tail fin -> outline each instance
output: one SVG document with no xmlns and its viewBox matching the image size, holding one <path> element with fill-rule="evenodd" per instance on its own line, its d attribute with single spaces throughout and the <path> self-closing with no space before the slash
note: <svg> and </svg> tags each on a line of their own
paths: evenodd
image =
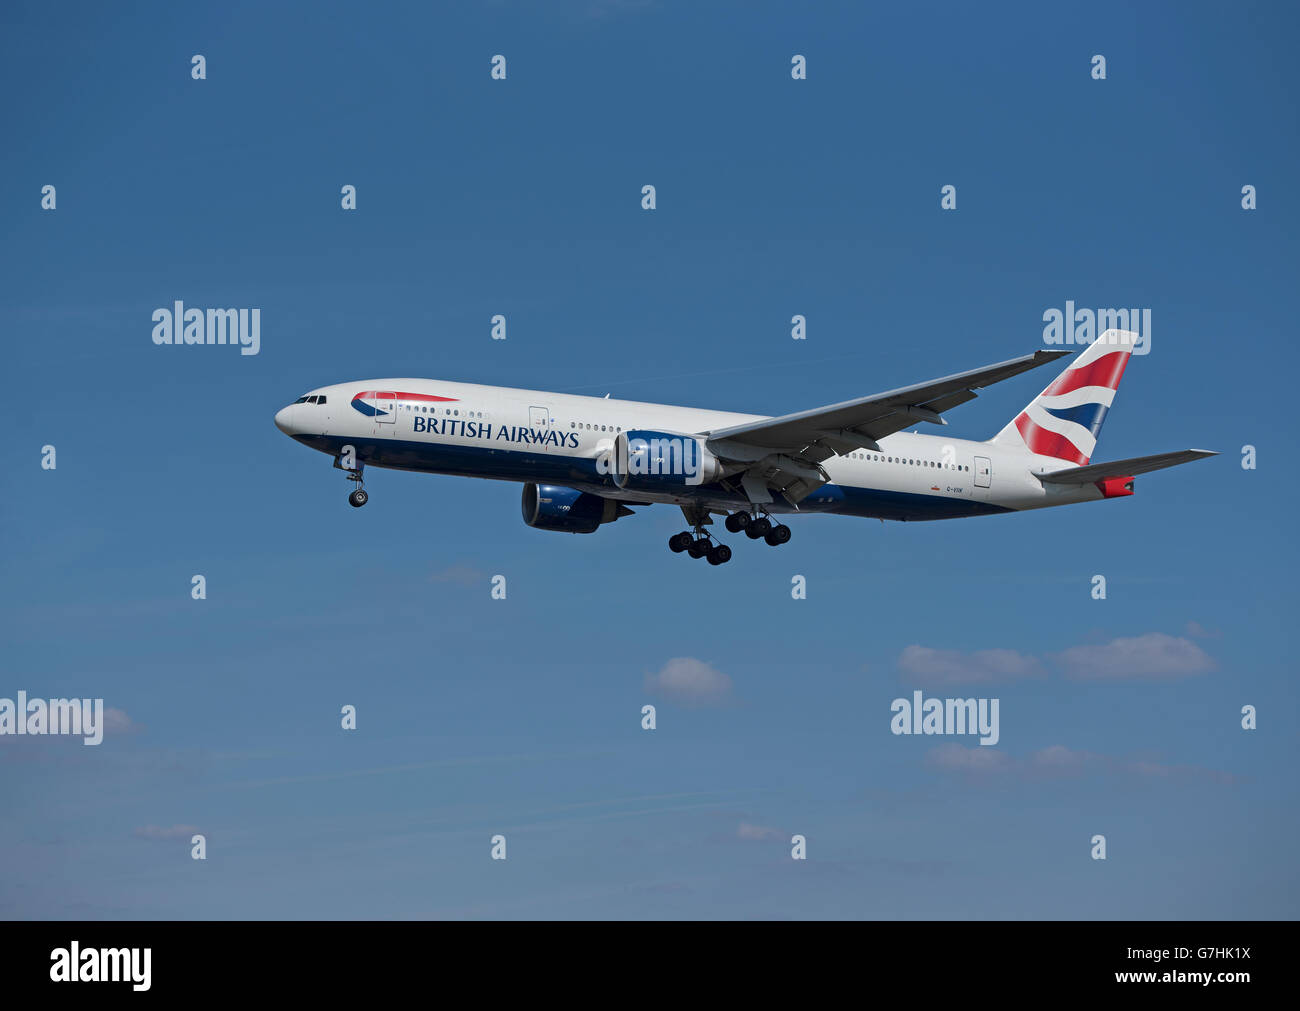
<svg viewBox="0 0 1300 1011">
<path fill-rule="evenodd" d="M 1139 335 L 1132 331 L 1112 329 L 1104 332 L 1011 422 L 989 441 L 995 445 L 1012 447 L 1082 465 L 1088 464 L 1094 452 L 1101 428 Z"/>
</svg>

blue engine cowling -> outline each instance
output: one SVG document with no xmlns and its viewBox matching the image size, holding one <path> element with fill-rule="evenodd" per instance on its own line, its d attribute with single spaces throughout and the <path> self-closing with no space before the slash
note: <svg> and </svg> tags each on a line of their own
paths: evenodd
<svg viewBox="0 0 1300 1011">
<path fill-rule="evenodd" d="M 686 434 L 638 430 L 631 430 L 617 434 L 607 462 L 614 482 L 622 490 L 664 491 L 710 483 L 721 477 L 724 471 L 722 462 L 705 447 L 703 440 Z"/>
<path fill-rule="evenodd" d="M 521 504 L 524 522 L 530 527 L 574 533 L 592 533 L 603 523 L 611 522 L 623 515 L 630 515 L 631 511 L 614 500 L 562 486 L 528 483 L 523 488 Z"/>
</svg>

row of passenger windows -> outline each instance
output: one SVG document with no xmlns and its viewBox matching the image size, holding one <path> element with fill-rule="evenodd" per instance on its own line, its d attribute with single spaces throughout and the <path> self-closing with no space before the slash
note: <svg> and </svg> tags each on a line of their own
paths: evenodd
<svg viewBox="0 0 1300 1011">
<path fill-rule="evenodd" d="M 322 395 L 313 395 L 298 398 L 293 404 L 301 404 L 305 403 L 322 405 L 326 403 L 326 396 Z"/>
<path fill-rule="evenodd" d="M 963 465 L 938 463 L 934 461 L 926 461 L 868 453 L 850 453 L 847 458 L 877 462 L 895 463 L 906 465 L 958 471 L 969 471 L 970 467 Z"/>
<path fill-rule="evenodd" d="M 398 410 L 404 410 L 408 412 L 437 414 L 437 408 L 432 408 L 425 405 L 398 404 L 397 406 Z M 485 413 L 480 411 L 471 411 L 467 410 L 463 416 L 470 418 L 482 419 L 486 417 Z M 461 416 L 459 409 L 444 408 L 444 414 L 448 416 Z"/>
<path fill-rule="evenodd" d="M 571 421 L 570 426 L 571 429 L 576 428 L 582 430 L 606 432 L 621 432 L 621 426 L 611 426 Z"/>
</svg>

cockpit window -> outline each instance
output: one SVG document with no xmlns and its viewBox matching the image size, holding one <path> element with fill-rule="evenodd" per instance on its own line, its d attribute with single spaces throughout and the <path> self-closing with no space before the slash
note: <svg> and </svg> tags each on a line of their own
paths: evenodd
<svg viewBox="0 0 1300 1011">
<path fill-rule="evenodd" d="M 308 398 L 309 397 L 303 396 L 294 401 L 294 404 L 301 404 L 307 402 Z"/>
<path fill-rule="evenodd" d="M 326 404 L 326 396 L 322 395 L 318 396 L 316 401 L 318 405 L 322 405 Z"/>
</svg>

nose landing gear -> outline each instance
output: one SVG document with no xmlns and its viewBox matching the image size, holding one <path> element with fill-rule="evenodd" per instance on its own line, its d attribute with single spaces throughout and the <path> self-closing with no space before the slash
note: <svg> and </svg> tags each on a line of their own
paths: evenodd
<svg viewBox="0 0 1300 1011">
<path fill-rule="evenodd" d="M 356 484 L 355 488 L 348 496 L 348 501 L 351 506 L 359 508 L 365 505 L 368 500 L 368 494 L 364 489 L 363 474 L 364 464 L 358 463 L 355 469 L 347 469 L 347 479 Z"/>
</svg>

